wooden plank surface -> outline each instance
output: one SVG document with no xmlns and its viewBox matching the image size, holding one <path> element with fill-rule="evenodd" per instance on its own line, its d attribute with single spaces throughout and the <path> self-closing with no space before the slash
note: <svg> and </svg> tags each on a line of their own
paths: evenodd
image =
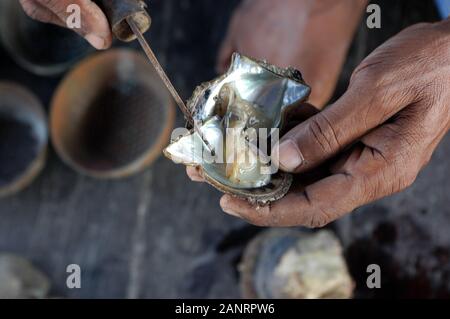
<svg viewBox="0 0 450 319">
<path fill-rule="evenodd" d="M 62 163 L 51 148 L 44 172 L 30 187 L 18 195 L 0 200 L 0 252 L 13 252 L 29 258 L 51 278 L 54 296 L 92 298 L 181 297 L 238 297 L 236 262 L 247 234 L 256 231 L 240 221 L 224 215 L 218 205 L 220 194 L 206 185 L 190 183 L 183 169 L 162 158 L 142 174 L 119 181 L 100 181 L 78 175 Z M 184 97 L 188 97 L 196 85 L 213 77 L 216 52 L 232 9 L 238 1 L 182 0 L 153 0 L 149 6 L 155 23 L 147 37 Z M 393 215 L 410 214 L 428 226 L 436 242 L 450 243 L 450 237 L 440 230 L 445 226 L 448 231 L 450 224 L 450 191 L 449 172 L 450 141 L 448 137 L 441 146 L 431 164 L 410 190 L 376 204 L 386 208 Z M 394 11 L 386 18 L 391 28 L 377 34 L 368 33 L 362 29 L 353 48 L 341 81 L 340 90 L 344 88 L 353 67 L 382 40 L 400 30 L 404 23 L 410 24 L 423 18 L 420 14 L 415 18 L 406 22 L 400 18 L 411 14 Z M 25 85 L 38 94 L 46 106 L 59 79 L 47 79 L 34 76 L 16 66 L 4 51 L 0 50 L 0 79 L 14 80 Z M 82 269 L 82 289 L 68 290 L 65 285 L 67 264 L 79 264 Z M 354 224 L 354 217 L 348 217 L 336 226 L 344 242 L 348 244 L 354 239 L 350 233 Z M 216 248 L 222 244 L 228 248 L 221 250 Z M 382 2 L 387 8 L 391 8 L 387 1 Z M 369 209 L 374 205 L 362 209 L 360 214 Z M 177 123 L 183 125 L 180 114 Z M 238 239 L 233 242 L 235 233 Z"/>
</svg>

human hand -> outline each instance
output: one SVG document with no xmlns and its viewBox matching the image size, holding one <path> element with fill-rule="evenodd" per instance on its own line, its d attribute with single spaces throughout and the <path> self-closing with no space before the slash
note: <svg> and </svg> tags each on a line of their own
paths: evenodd
<svg viewBox="0 0 450 319">
<path fill-rule="evenodd" d="M 268 207 L 256 208 L 244 201 L 225 195 L 220 202 L 224 211 L 260 226 L 295 226 L 322 227 L 360 206 L 403 190 L 412 184 L 420 171 L 429 161 L 435 149 L 450 128 L 450 20 L 434 24 L 419 24 L 405 30 L 374 51 L 355 71 L 347 92 L 335 103 L 295 128 L 282 138 L 279 151 L 279 162 L 284 171 L 302 174 L 296 177 L 303 184 L 294 189 L 284 198 Z M 320 176 L 314 173 L 324 173 L 324 167 L 328 174 Z"/>
<path fill-rule="evenodd" d="M 72 4 L 76 4 L 80 6 L 82 15 L 81 28 L 73 30 L 82 36 L 94 47 L 100 50 L 110 48 L 112 41 L 112 36 L 108 20 L 100 8 L 92 0 L 61 0 L 57 1 L 49 0 L 19 0 L 25 12 L 32 18 L 47 23 L 52 23 L 61 26 L 66 27 L 66 21 L 70 13 L 66 12 L 68 6 Z"/>
<path fill-rule="evenodd" d="M 240 7 L 235 12 L 230 23 L 227 35 L 220 50 L 218 60 L 218 72 L 223 73 L 229 65 L 231 55 L 236 52 L 256 58 L 266 60 L 272 64 L 286 67 L 291 66 L 301 70 L 306 81 L 313 89 L 310 102 L 319 108 L 326 104 L 331 97 L 335 88 L 339 74 L 345 61 L 346 55 L 359 21 L 366 5 L 366 1 L 356 0 L 347 0 L 343 1 L 325 0 L 312 1 L 308 0 L 287 0 L 283 1 L 263 0 L 244 0 Z"/>
</svg>

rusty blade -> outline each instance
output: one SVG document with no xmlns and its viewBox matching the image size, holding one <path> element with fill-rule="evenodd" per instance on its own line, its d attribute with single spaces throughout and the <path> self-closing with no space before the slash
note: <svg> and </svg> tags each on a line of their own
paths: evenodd
<svg viewBox="0 0 450 319">
<path fill-rule="evenodd" d="M 160 77 L 164 84 L 167 88 L 187 120 L 194 128 L 201 138 L 211 154 L 214 154 L 214 150 L 208 141 L 204 137 L 192 116 L 191 111 L 187 107 L 183 100 L 180 96 L 178 92 L 173 85 L 167 75 L 147 41 L 145 39 L 142 33 L 131 17 L 127 18 L 127 22 L 135 35 L 148 58 Z"/>
<path fill-rule="evenodd" d="M 156 70 L 158 74 L 176 102 L 188 121 L 192 121 L 192 117 L 191 113 L 188 109 L 183 100 L 180 96 L 168 77 L 153 51 L 145 39 L 139 28 L 137 26 L 132 18 L 127 18 L 127 21 L 134 34 L 136 35 L 139 42 L 147 56 L 150 61 Z"/>
</svg>

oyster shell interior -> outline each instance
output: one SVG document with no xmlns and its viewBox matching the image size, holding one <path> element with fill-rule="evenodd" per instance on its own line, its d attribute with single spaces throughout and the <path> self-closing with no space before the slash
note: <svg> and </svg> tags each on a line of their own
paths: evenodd
<svg viewBox="0 0 450 319">
<path fill-rule="evenodd" d="M 279 199 L 287 193 L 293 177 L 282 173 L 272 174 L 270 155 L 261 148 L 270 149 L 269 139 L 273 138 L 277 129 L 282 126 L 284 113 L 287 108 L 305 101 L 310 93 L 310 89 L 304 82 L 299 71 L 291 68 L 283 69 L 234 53 L 229 71 L 215 80 L 203 84 L 197 88 L 188 104 L 198 128 L 176 138 L 165 150 L 165 155 L 177 163 L 201 167 L 205 178 L 209 183 L 222 191 L 261 203 Z"/>
</svg>

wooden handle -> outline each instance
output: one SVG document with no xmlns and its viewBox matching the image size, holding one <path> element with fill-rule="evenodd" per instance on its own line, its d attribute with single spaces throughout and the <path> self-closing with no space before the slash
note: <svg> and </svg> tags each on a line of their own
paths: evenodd
<svg viewBox="0 0 450 319">
<path fill-rule="evenodd" d="M 141 0 L 97 0 L 97 2 L 105 13 L 110 23 L 114 35 L 121 41 L 128 42 L 135 40 L 136 37 L 126 21 L 130 16 L 143 34 L 151 27 L 151 18 L 147 12 L 145 2 Z"/>
</svg>

